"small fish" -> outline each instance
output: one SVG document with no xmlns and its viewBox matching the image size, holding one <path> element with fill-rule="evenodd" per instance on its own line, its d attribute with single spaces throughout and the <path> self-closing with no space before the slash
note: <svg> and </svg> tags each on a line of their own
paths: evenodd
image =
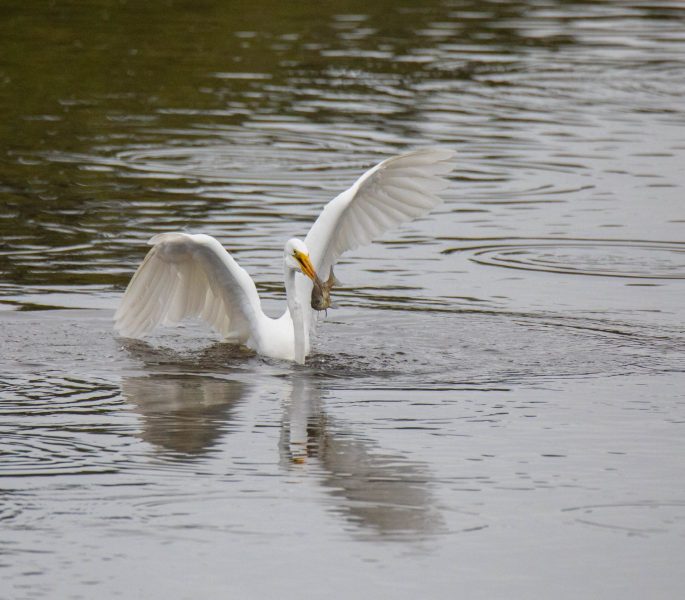
<svg viewBox="0 0 685 600">
<path fill-rule="evenodd" d="M 331 302 L 330 292 L 334 285 L 339 285 L 339 281 L 336 279 L 332 267 L 329 276 L 327 282 L 322 282 L 317 275 L 314 281 L 311 297 L 311 307 L 318 311 L 326 310 L 330 307 L 335 308 L 337 307 Z"/>
</svg>

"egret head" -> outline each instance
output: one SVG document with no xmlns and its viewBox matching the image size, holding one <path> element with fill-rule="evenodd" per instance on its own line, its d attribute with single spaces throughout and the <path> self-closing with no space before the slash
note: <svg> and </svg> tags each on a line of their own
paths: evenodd
<svg viewBox="0 0 685 600">
<path fill-rule="evenodd" d="M 296 238 L 292 238 L 286 243 L 284 251 L 284 258 L 287 269 L 298 270 L 314 281 L 317 277 L 315 269 L 310 259 L 308 250 L 304 242 Z"/>
</svg>

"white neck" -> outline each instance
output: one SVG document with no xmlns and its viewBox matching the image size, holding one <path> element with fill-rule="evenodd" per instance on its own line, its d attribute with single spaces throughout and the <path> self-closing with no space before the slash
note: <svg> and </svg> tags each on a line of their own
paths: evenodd
<svg viewBox="0 0 685 600">
<path fill-rule="evenodd" d="M 295 281 L 296 275 L 296 271 L 285 266 L 285 285 L 288 307 L 293 324 L 294 340 L 294 360 L 300 364 L 304 364 L 306 348 L 306 337 L 308 333 L 305 329 L 305 322 L 303 312 L 304 309 L 297 298 Z"/>
</svg>

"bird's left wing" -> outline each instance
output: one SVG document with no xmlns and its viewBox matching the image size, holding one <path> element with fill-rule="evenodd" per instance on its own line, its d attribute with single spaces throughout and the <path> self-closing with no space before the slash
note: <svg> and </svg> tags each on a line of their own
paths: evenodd
<svg viewBox="0 0 685 600">
<path fill-rule="evenodd" d="M 329 272 L 343 253 L 371 242 L 393 227 L 416 218 L 441 202 L 437 194 L 447 188 L 449 183 L 445 176 L 453 170 L 454 151 L 440 148 L 426 148 L 388 159 L 365 172 L 352 186 L 327 204 L 305 238 L 310 257 L 321 279 L 327 279 Z M 298 278 L 298 297 L 303 304 L 308 305 L 313 283 L 305 278 Z"/>
<path fill-rule="evenodd" d="M 226 338 L 236 342 L 245 342 L 257 333 L 257 324 L 262 314 L 261 305 L 254 282 L 215 238 L 204 234 L 164 233 L 153 237 L 148 243 L 153 246 L 131 280 L 115 316 L 115 329 L 122 335 L 128 337 L 141 337 L 152 331 L 158 324 L 174 324 L 187 317 L 200 317 Z"/>
</svg>

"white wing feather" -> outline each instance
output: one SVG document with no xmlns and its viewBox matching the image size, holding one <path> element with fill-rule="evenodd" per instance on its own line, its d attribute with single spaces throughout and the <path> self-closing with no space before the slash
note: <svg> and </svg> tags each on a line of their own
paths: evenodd
<svg viewBox="0 0 685 600">
<path fill-rule="evenodd" d="M 428 148 L 388 159 L 365 172 L 352 186 L 327 204 L 305 238 L 305 242 L 316 270 L 322 280 L 326 280 L 331 269 L 343 253 L 371 242 L 393 227 L 416 218 L 442 202 L 437 194 L 447 188 L 450 182 L 445 178 L 453 169 L 454 151 L 444 149 Z M 305 278 L 298 278 L 297 296 L 304 306 L 309 306 L 312 282 Z"/>
<path fill-rule="evenodd" d="M 152 331 L 158 324 L 174 324 L 187 317 L 200 317 L 227 339 L 245 344 L 258 330 L 257 324 L 262 316 L 261 305 L 254 282 L 215 238 L 204 234 L 165 233 L 154 236 L 148 243 L 153 246 L 131 280 L 115 317 L 115 329 L 125 337 L 141 337 Z"/>
</svg>

